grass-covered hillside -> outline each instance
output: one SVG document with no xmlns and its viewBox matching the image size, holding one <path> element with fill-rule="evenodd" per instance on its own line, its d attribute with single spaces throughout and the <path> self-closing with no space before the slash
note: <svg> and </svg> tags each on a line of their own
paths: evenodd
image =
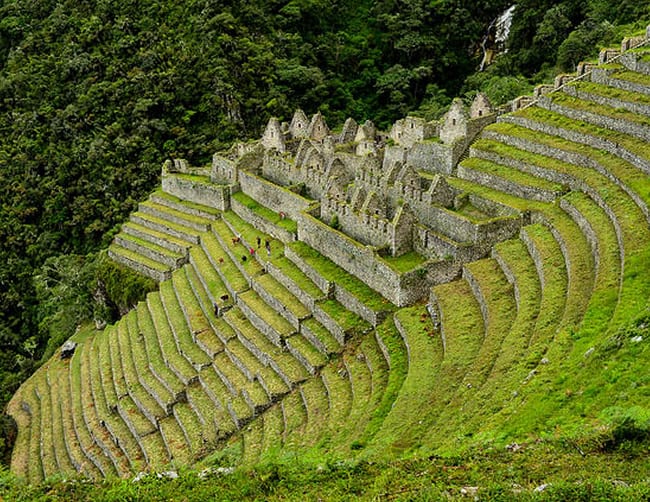
<svg viewBox="0 0 650 502">
<path fill-rule="evenodd" d="M 647 366 L 650 335 L 650 127 L 650 68 L 646 31 L 632 34 L 621 57 L 613 52 L 552 91 L 539 89 L 535 101 L 487 126 L 447 181 L 459 201 L 477 207 L 506 207 L 523 221 L 519 235 L 496 244 L 486 258 L 463 265 L 461 278 L 431 287 L 427 301 L 399 309 L 323 255 L 293 237 L 300 223 L 280 216 L 244 192 L 233 195 L 231 210 L 221 211 L 157 190 L 130 215 L 108 251 L 115 260 L 160 279 L 160 284 L 122 318 L 102 329 L 82 325 L 71 339 L 79 345 L 70 359 L 52 357 L 22 385 L 7 406 L 18 427 L 10 473 L 4 473 L 0 493 L 9 498 L 29 497 L 131 499 L 282 499 L 433 499 L 470 496 L 485 499 L 643 499 L 648 497 L 650 413 Z M 207 176 L 167 173 L 206 191 L 217 189 Z M 416 268 L 421 262 L 410 254 L 403 261 Z M 94 483 L 69 480 L 89 477 Z"/>
</svg>

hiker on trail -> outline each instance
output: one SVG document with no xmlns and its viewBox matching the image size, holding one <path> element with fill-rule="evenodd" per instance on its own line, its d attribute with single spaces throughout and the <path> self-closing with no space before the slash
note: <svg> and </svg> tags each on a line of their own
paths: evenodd
<svg viewBox="0 0 650 502">
<path fill-rule="evenodd" d="M 241 261 L 244 262 L 248 261 L 247 260 L 247 257 L 244 255 L 241 256 Z"/>
<path fill-rule="evenodd" d="M 267 256 L 270 256 L 271 252 L 271 246 L 269 241 L 267 240 L 266 239 L 265 246 L 267 252 Z"/>
<path fill-rule="evenodd" d="M 257 248 L 259 248 L 261 244 L 261 239 L 258 235 L 256 239 L 257 244 Z"/>
<path fill-rule="evenodd" d="M 253 255 L 254 257 L 255 251 L 255 250 L 252 246 L 249 250 L 249 252 L 252 258 Z"/>
<path fill-rule="evenodd" d="M 215 317 L 219 317 L 219 307 L 217 303 L 215 301 L 214 304 L 214 311 Z"/>
</svg>

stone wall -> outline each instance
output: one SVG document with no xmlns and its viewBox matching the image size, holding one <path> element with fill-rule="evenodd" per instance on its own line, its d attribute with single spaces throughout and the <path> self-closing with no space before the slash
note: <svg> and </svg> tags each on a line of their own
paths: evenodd
<svg viewBox="0 0 650 502">
<path fill-rule="evenodd" d="M 418 288 L 419 282 L 414 283 L 408 275 L 403 277 L 384 263 L 378 260 L 373 250 L 369 247 L 361 245 L 344 234 L 331 228 L 316 218 L 307 214 L 303 214 L 302 218 L 298 220 L 298 239 L 304 242 L 348 272 L 356 276 L 397 306 L 404 306 L 420 298 L 423 293 Z"/>
<path fill-rule="evenodd" d="M 254 199 L 275 212 L 284 212 L 291 219 L 298 220 L 300 213 L 308 208 L 313 202 L 295 193 L 288 189 L 270 182 L 263 178 L 254 174 L 244 171 L 240 171 L 239 176 L 239 182 L 242 192 Z"/>
<path fill-rule="evenodd" d="M 228 210 L 230 206 L 230 187 L 223 185 L 214 185 L 198 182 L 172 175 L 163 175 L 162 180 L 162 188 L 165 192 L 185 200 L 198 203 L 224 211 Z"/>
</svg>

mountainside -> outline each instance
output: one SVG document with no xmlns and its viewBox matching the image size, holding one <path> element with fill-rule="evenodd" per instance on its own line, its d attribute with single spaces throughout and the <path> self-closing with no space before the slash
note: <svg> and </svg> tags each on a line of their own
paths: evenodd
<svg viewBox="0 0 650 502">
<path fill-rule="evenodd" d="M 223 467 L 252 466 L 293 455 L 321 461 L 380 461 L 410 457 L 448 456 L 480 447 L 519 450 L 527 444 L 559 440 L 584 455 L 607 452 L 626 453 L 640 470 L 629 473 L 628 482 L 643 479 L 650 418 L 646 371 L 650 330 L 650 177 L 650 52 L 647 33 L 623 40 L 621 49 L 602 50 L 598 63 L 579 64 L 577 76 L 559 75 L 554 85 L 537 86 L 534 96 L 514 100 L 511 113 L 496 113 L 479 97 L 468 111 L 457 101 L 439 123 L 410 118 L 395 124 L 389 134 L 349 121 L 340 132 L 332 133 L 319 113 L 310 120 L 296 112 L 290 125 L 271 120 L 260 142 L 241 144 L 215 155 L 211 167 L 192 167 L 180 159 L 164 165 L 162 187 L 138 207 L 108 250 L 113 258 L 160 281 L 159 288 L 116 323 L 100 331 L 87 327 L 75 333 L 76 350 L 69 359 L 53 357 L 20 388 L 7 407 L 19 426 L 11 471 L 34 482 L 61 472 L 97 478 L 185 466 L 200 460 Z"/>
</svg>

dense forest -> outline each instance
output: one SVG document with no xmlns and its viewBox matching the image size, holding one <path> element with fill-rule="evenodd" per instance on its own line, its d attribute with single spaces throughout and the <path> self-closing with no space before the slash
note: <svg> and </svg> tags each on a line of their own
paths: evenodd
<svg viewBox="0 0 650 502">
<path fill-rule="evenodd" d="M 506 53 L 480 73 L 481 43 L 491 22 L 513 1 L 410 0 L 350 1 L 301 0 L 199 1 L 175 2 L 7 0 L 0 3 L 0 404 L 4 404 L 23 379 L 86 319 L 114 319 L 151 283 L 132 277 L 110 263 L 102 253 L 120 223 L 159 181 L 160 166 L 167 157 L 184 157 L 194 164 L 206 164 L 213 152 L 235 140 L 258 136 L 270 115 L 286 119 L 297 106 L 310 113 L 320 110 L 332 126 L 347 118 L 370 119 L 383 128 L 408 112 L 432 119 L 439 117 L 453 98 L 484 90 L 495 103 L 505 102 L 560 71 L 571 71 L 581 59 L 594 56 L 598 46 L 620 38 L 621 26 L 650 18 L 650 6 L 632 0 L 520 0 L 516 7 Z"/>
</svg>

